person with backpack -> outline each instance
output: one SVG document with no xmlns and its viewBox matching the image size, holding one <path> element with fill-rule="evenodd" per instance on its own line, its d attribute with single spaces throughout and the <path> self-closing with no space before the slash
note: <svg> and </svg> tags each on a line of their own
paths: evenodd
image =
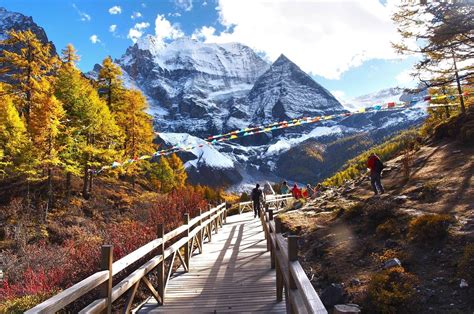
<svg viewBox="0 0 474 314">
<path fill-rule="evenodd" d="M 280 189 L 281 194 L 289 194 L 290 192 L 290 188 L 285 180 L 284 182 L 283 180 L 283 183 Z"/>
<path fill-rule="evenodd" d="M 251 194 L 251 198 L 253 202 L 254 216 L 254 218 L 258 216 L 261 208 L 262 189 L 261 191 L 260 189 L 260 185 L 256 183 L 256 187 L 252 190 Z"/>
<path fill-rule="evenodd" d="M 371 183 L 375 195 L 382 194 L 385 192 L 381 182 L 381 173 L 384 167 L 383 163 L 380 159 L 375 153 L 371 153 L 371 154 L 368 159 L 367 164 L 367 168 L 370 169 L 370 173 Z"/>
<path fill-rule="evenodd" d="M 302 192 L 301 190 L 296 183 L 295 183 L 291 191 L 292 195 L 295 199 L 299 199 L 302 198 Z"/>
</svg>

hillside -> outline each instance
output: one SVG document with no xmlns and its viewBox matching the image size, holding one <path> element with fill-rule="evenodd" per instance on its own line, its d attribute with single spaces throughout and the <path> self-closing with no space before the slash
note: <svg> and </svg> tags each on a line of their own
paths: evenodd
<svg viewBox="0 0 474 314">
<path fill-rule="evenodd" d="M 404 173 L 405 153 L 386 161 L 382 181 L 386 190 L 385 194 L 374 197 L 366 175 L 359 176 L 337 188 L 327 188 L 315 199 L 303 204 L 297 202 L 281 218 L 288 232 L 299 234 L 302 238 L 299 258 L 327 306 L 331 307 L 336 304 L 353 303 L 360 305 L 364 312 L 410 313 L 414 312 L 429 313 L 470 313 L 474 309 L 472 265 L 474 258 L 474 195 L 473 191 L 474 149 L 472 134 L 468 130 L 474 124 L 474 111 L 472 107 L 468 116 L 452 120 L 436 129 L 435 136 L 423 142 L 410 151 L 410 176 L 408 181 Z M 459 136 L 461 129 L 469 135 Z M 461 137 L 462 142 L 453 140 Z M 439 138 L 448 134 L 448 138 Z"/>
</svg>

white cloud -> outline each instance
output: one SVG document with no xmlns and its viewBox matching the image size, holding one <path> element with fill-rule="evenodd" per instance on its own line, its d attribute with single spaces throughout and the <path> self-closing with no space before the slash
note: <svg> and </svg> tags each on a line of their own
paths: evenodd
<svg viewBox="0 0 474 314">
<path fill-rule="evenodd" d="M 181 17 L 181 14 L 178 12 L 174 12 L 176 13 L 168 13 L 168 16 L 177 17 Z"/>
<path fill-rule="evenodd" d="M 164 15 L 157 15 L 155 22 L 155 33 L 156 37 L 159 41 L 163 41 L 171 39 L 175 39 L 184 36 L 184 34 L 181 30 L 178 25 L 173 25 L 166 19 Z"/>
<path fill-rule="evenodd" d="M 108 12 L 113 15 L 120 14 L 121 14 L 122 10 L 120 6 L 114 6 L 110 8 L 109 8 Z"/>
<path fill-rule="evenodd" d="M 202 6 L 207 6 L 208 2 L 207 4 L 207 1 L 203 1 L 202 4 Z"/>
<path fill-rule="evenodd" d="M 79 9 L 74 3 L 72 5 L 73 7 L 79 15 L 80 16 L 80 20 L 85 22 L 86 21 L 91 21 L 91 16 L 88 14 L 80 10 Z"/>
<path fill-rule="evenodd" d="M 201 40 L 206 40 L 206 38 L 211 38 L 215 33 L 215 28 L 211 26 L 210 27 L 204 26 L 201 29 L 197 30 L 195 30 L 191 37 L 192 39 Z"/>
<path fill-rule="evenodd" d="M 142 23 L 137 23 L 130 29 L 129 30 L 127 37 L 127 38 L 131 39 L 135 44 L 137 40 L 143 36 L 144 32 L 144 30 L 150 26 L 150 24 L 146 22 L 140 22 Z"/>
<path fill-rule="evenodd" d="M 218 8 L 221 24 L 228 29 L 220 34 L 208 32 L 205 38 L 205 42 L 240 42 L 248 45 L 256 50 L 266 53 L 269 58 L 275 60 L 282 52 L 307 72 L 320 75 L 330 79 L 338 79 L 341 74 L 353 67 L 361 65 L 364 61 L 372 59 L 387 59 L 400 58 L 391 47 L 391 42 L 398 41 L 399 36 L 391 19 L 391 14 L 394 0 L 389 0 L 385 6 L 377 0 L 301 0 L 297 2 L 290 0 L 254 0 L 250 1 L 218 0 Z"/>
<path fill-rule="evenodd" d="M 192 10 L 193 6 L 193 0 L 174 0 L 175 5 L 180 8 L 186 11 L 188 11 Z"/>
<path fill-rule="evenodd" d="M 131 14 L 131 19 L 135 19 L 143 17 L 141 16 L 143 15 L 139 12 L 133 12 L 132 16 Z"/>
<path fill-rule="evenodd" d="M 94 34 L 92 35 L 91 35 L 89 39 L 90 39 L 90 41 L 94 44 L 99 43 L 101 42 L 98 36 Z"/>
<path fill-rule="evenodd" d="M 401 72 L 395 77 L 396 81 L 400 84 L 401 87 L 407 87 L 413 85 L 413 84 L 415 81 L 414 77 L 409 74 L 413 73 L 411 69 L 406 69 Z"/>
<path fill-rule="evenodd" d="M 114 25 L 110 25 L 109 28 L 109 32 L 115 33 L 114 32 L 116 31 L 117 27 L 117 25 L 113 24 Z"/>
<path fill-rule="evenodd" d="M 144 8 L 148 7 L 147 6 L 145 3 L 141 3 L 141 6 Z"/>
</svg>

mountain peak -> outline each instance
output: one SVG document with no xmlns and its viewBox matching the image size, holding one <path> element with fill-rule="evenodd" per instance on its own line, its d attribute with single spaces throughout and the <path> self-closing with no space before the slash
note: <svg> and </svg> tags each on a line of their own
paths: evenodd
<svg viewBox="0 0 474 314">
<path fill-rule="evenodd" d="M 282 54 L 275 60 L 274 64 L 293 63 L 292 61 L 283 54 Z"/>
</svg>

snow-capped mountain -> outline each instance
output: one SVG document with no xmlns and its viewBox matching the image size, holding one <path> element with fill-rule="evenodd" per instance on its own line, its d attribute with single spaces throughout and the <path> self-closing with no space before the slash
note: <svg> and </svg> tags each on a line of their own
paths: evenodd
<svg viewBox="0 0 474 314">
<path fill-rule="evenodd" d="M 126 52 L 117 62 L 138 87 L 149 97 L 151 104 L 151 111 L 155 116 L 155 121 L 160 127 L 170 131 L 188 132 L 197 135 L 206 135 L 210 130 L 221 131 L 226 127 L 223 123 L 228 117 L 233 105 L 245 97 L 259 76 L 267 70 L 269 65 L 250 48 L 239 43 L 219 44 L 207 44 L 188 38 L 181 38 L 168 44 L 164 44 L 156 40 L 154 36 L 148 35 L 129 48 Z"/>
<path fill-rule="evenodd" d="M 166 45 L 152 36 L 146 36 L 127 49 L 126 53 L 116 61 L 123 69 L 126 85 L 139 87 L 148 97 L 156 125 L 164 145 L 193 145 L 202 137 L 252 126 L 306 116 L 330 115 L 348 112 L 329 91 L 320 85 L 283 54 L 270 65 L 257 55 L 251 48 L 237 43 L 225 44 L 210 44 L 183 37 Z M 361 133 L 365 134 L 364 143 L 375 143 L 388 135 L 417 123 L 425 117 L 422 111 L 405 110 L 394 112 L 380 112 L 327 121 L 243 138 L 235 141 L 195 149 L 180 155 L 185 161 L 192 183 L 224 184 L 239 188 L 244 184 L 254 180 L 287 178 L 295 181 L 310 180 L 317 181 L 328 175 L 359 151 L 355 148 L 344 153 L 344 146 L 348 148 L 354 143 L 345 140 Z M 315 149 L 321 154 L 326 154 L 325 158 L 338 160 L 329 168 L 322 163 L 316 165 L 327 169 L 306 170 L 307 175 L 291 166 L 295 153 L 299 156 Z M 399 101 L 401 97 L 407 97 L 401 89 L 395 88 L 359 97 L 355 100 L 358 106 L 370 106 L 391 101 Z M 331 148 L 334 143 L 340 143 L 336 154 Z"/>
</svg>

